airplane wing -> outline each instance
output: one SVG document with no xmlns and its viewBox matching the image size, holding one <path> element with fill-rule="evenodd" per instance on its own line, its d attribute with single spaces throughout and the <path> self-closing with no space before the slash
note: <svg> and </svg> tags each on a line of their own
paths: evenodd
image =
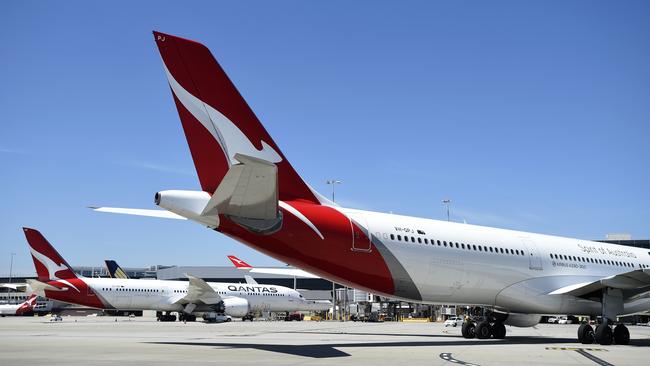
<svg viewBox="0 0 650 366">
<path fill-rule="evenodd" d="M 249 271 L 252 273 L 256 273 L 275 274 L 279 275 L 292 276 L 306 278 L 320 278 L 320 277 L 300 269 L 294 268 L 253 268 Z"/>
<path fill-rule="evenodd" d="M 1 285 L 0 283 L 0 287 L 5 288 L 9 288 L 15 290 L 15 291 L 26 292 L 27 288 L 27 283 L 2 283 Z"/>
<path fill-rule="evenodd" d="M 258 283 L 254 278 L 248 275 L 245 275 L 246 283 L 252 285 L 257 285 Z"/>
<path fill-rule="evenodd" d="M 173 219 L 184 220 L 188 220 L 184 217 L 169 211 L 164 210 L 148 209 L 116 208 L 118 207 L 97 207 L 91 206 L 90 209 L 97 212 L 102 212 L 122 214 L 151 217 Z"/>
<path fill-rule="evenodd" d="M 252 273 L 277 274 L 276 275 L 292 276 L 304 278 L 320 278 L 320 277 L 300 269 L 294 268 L 257 268 L 253 267 L 247 263 L 237 257 L 233 255 L 228 255 L 227 257 L 233 264 L 237 269 L 248 270 Z"/>
<path fill-rule="evenodd" d="M 642 290 L 645 288 L 650 287 L 650 269 L 638 269 L 632 271 L 603 278 L 597 281 L 580 283 L 563 287 L 549 293 L 551 295 L 558 295 L 560 294 L 581 297 L 602 289 L 606 287 L 624 290 Z"/>
<path fill-rule="evenodd" d="M 220 295 L 207 283 L 203 280 L 197 277 L 186 274 L 184 274 L 188 277 L 189 281 L 188 291 L 186 296 L 182 298 L 183 302 L 192 303 L 202 302 L 202 303 L 210 305 L 219 303 L 222 300 Z"/>
</svg>

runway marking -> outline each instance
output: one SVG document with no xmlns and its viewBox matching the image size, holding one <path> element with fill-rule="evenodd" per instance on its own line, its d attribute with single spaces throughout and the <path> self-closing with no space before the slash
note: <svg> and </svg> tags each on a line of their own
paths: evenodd
<svg viewBox="0 0 650 366">
<path fill-rule="evenodd" d="M 588 351 L 601 351 L 608 352 L 608 350 L 599 348 L 588 348 L 568 347 L 546 347 L 546 350 L 564 350 L 577 351 L 581 350 Z"/>
<path fill-rule="evenodd" d="M 557 350 L 570 351 L 574 351 L 578 353 L 596 363 L 601 366 L 614 366 L 614 365 L 595 356 L 586 351 L 599 351 L 608 352 L 608 350 L 599 348 L 589 348 L 567 347 L 546 347 L 546 350 Z"/>
<path fill-rule="evenodd" d="M 451 356 L 451 353 L 442 353 L 438 356 L 441 358 L 446 361 L 454 363 L 461 365 L 470 366 L 481 366 L 476 364 L 470 363 L 455 359 Z"/>
<path fill-rule="evenodd" d="M 614 366 L 614 365 L 595 356 L 589 353 L 582 349 L 579 349 L 575 351 L 582 355 L 598 364 L 602 366 Z"/>
</svg>

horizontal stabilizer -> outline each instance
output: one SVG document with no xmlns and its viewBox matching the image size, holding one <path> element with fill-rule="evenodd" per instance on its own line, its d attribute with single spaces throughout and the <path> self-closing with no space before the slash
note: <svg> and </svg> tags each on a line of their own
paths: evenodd
<svg viewBox="0 0 650 366">
<path fill-rule="evenodd" d="M 32 293 L 34 293 L 40 296 L 45 297 L 45 290 L 52 291 L 65 291 L 65 289 L 63 288 L 58 288 L 47 283 L 32 279 L 27 279 L 26 281 L 29 286 L 31 289 Z"/>
<path fill-rule="evenodd" d="M 185 301 L 189 303 L 194 303 L 201 302 L 210 305 L 219 303 L 221 301 L 221 297 L 217 293 L 210 285 L 203 280 L 197 277 L 185 274 L 189 280 L 189 284 L 187 294 L 183 299 Z"/>
<path fill-rule="evenodd" d="M 131 215 L 152 217 L 161 218 L 171 219 L 186 220 L 186 218 L 169 211 L 162 210 L 148 209 L 135 209 L 127 208 L 105 207 L 88 207 L 97 212 L 102 212 L 122 214 Z"/>
<path fill-rule="evenodd" d="M 568 295 L 580 297 L 605 288 L 611 288 L 625 290 L 631 290 L 642 289 L 650 286 L 650 269 L 640 269 L 636 270 L 603 278 L 597 281 L 574 284 L 560 288 L 549 293 L 551 295 Z"/>
</svg>

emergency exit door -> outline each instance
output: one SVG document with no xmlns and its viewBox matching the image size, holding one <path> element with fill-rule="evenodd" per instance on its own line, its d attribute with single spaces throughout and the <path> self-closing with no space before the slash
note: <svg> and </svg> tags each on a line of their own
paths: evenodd
<svg viewBox="0 0 650 366">
<path fill-rule="evenodd" d="M 371 251 L 371 238 L 370 229 L 367 222 L 366 218 L 361 214 L 353 214 L 349 216 L 350 221 L 352 236 L 352 251 L 369 253 Z"/>
</svg>

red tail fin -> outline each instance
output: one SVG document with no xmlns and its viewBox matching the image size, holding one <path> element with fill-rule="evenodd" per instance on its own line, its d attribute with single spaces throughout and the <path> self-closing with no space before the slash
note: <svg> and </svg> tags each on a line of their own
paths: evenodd
<svg viewBox="0 0 650 366">
<path fill-rule="evenodd" d="M 33 311 L 35 307 L 36 303 L 37 296 L 36 294 L 32 294 L 26 301 L 21 304 L 20 305 L 16 311 L 16 315 L 22 315 L 29 312 Z"/>
<path fill-rule="evenodd" d="M 233 255 L 227 255 L 228 259 L 233 263 L 236 268 L 241 269 L 249 269 L 253 267 L 251 266 L 242 260 Z"/>
<path fill-rule="evenodd" d="M 167 76 L 202 188 L 206 192 L 213 193 L 216 189 L 231 165 L 238 163 L 234 158 L 236 153 L 251 156 L 275 163 L 278 168 L 279 200 L 303 199 L 315 203 L 319 203 L 317 196 L 305 183 L 289 163 L 208 49 L 199 43 L 154 31 L 155 40 L 163 60 Z"/>
<path fill-rule="evenodd" d="M 27 228 L 23 228 L 26 238 L 28 242 L 38 277 L 38 281 L 48 281 L 54 279 L 68 279 L 77 277 L 68 264 L 59 254 L 56 250 L 44 237 L 38 230 Z"/>
</svg>

